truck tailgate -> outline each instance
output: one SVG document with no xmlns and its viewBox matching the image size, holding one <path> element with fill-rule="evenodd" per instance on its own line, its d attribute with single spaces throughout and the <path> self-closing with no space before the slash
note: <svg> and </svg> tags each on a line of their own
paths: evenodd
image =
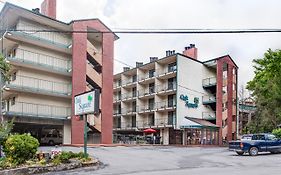
<svg viewBox="0 0 281 175">
<path fill-rule="evenodd" d="M 233 141 L 229 142 L 229 149 L 232 150 L 237 150 L 241 149 L 240 146 L 241 141 Z"/>
</svg>

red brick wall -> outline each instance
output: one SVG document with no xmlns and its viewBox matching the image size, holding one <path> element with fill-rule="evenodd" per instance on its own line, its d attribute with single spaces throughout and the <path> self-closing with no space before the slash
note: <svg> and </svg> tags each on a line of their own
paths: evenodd
<svg viewBox="0 0 281 175">
<path fill-rule="evenodd" d="M 222 92 L 223 82 L 223 63 L 227 63 L 228 64 L 227 81 L 227 99 L 228 103 L 227 110 L 228 108 L 227 119 L 227 127 L 228 125 L 227 134 L 227 141 L 231 141 L 232 139 L 232 124 L 233 104 L 233 93 L 234 95 L 233 86 L 233 69 L 237 69 L 236 65 L 233 63 L 229 56 L 226 56 L 222 58 L 217 60 L 217 96 L 216 94 L 217 101 L 216 114 L 217 118 L 216 119 L 216 123 L 219 127 L 220 125 L 219 136 L 219 143 L 221 146 L 222 142 L 222 100 L 223 96 Z M 237 82 L 236 85 L 237 87 Z M 236 110 L 235 113 L 236 115 Z"/>
<path fill-rule="evenodd" d="M 102 39 L 103 44 L 102 47 L 102 77 L 101 104 L 101 144 L 107 144 L 112 143 L 112 132 L 113 122 L 112 118 L 113 114 L 113 57 L 114 35 L 111 33 L 104 33 Z M 86 45 L 87 37 L 87 33 L 81 34 L 73 34 L 73 70 L 77 70 L 73 72 L 73 96 L 80 93 L 85 91 L 86 83 L 86 55 L 87 43 Z M 73 30 L 84 30 L 86 31 L 88 27 L 100 31 L 109 31 L 99 20 L 85 20 L 83 21 L 76 21 L 73 26 Z M 74 144 L 83 142 L 83 127 L 83 122 L 72 120 L 72 143 Z M 74 103 L 74 99 L 72 103 Z"/>
<path fill-rule="evenodd" d="M 223 60 L 219 59 L 217 62 L 217 89 L 216 100 L 217 104 L 216 105 L 216 125 L 220 127 L 219 130 L 218 136 L 219 141 L 219 145 L 222 145 L 222 99 L 223 101 L 222 97 L 223 93 L 222 95 L 223 78 Z"/>
</svg>

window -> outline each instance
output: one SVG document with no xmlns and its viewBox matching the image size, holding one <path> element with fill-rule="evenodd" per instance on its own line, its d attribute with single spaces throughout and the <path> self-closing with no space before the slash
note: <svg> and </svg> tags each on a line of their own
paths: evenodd
<svg viewBox="0 0 281 175">
<path fill-rule="evenodd" d="M 253 135 L 252 138 L 252 140 L 265 140 L 265 136 L 263 135 Z"/>
<path fill-rule="evenodd" d="M 155 118 L 154 114 L 150 114 L 148 118 L 149 118 L 149 124 L 150 126 L 154 126 L 155 124 Z"/>
<path fill-rule="evenodd" d="M 271 135 L 268 135 L 268 140 L 274 141 L 278 139 L 273 135 L 269 134 Z"/>
<path fill-rule="evenodd" d="M 117 113 L 120 114 L 121 114 L 121 104 L 118 104 L 118 109 Z"/>
<path fill-rule="evenodd" d="M 150 83 L 149 86 L 149 93 L 155 93 L 155 84 L 154 83 Z"/>
<path fill-rule="evenodd" d="M 117 95 L 117 99 L 120 100 L 121 100 L 121 91 L 118 91 Z"/>
<path fill-rule="evenodd" d="M 228 69 L 228 64 L 227 63 L 223 63 L 223 71 L 227 71 Z"/>
<path fill-rule="evenodd" d="M 120 116 L 117 120 L 117 128 L 121 128 L 121 118 Z"/>
<path fill-rule="evenodd" d="M 175 89 L 176 85 L 176 78 L 175 77 L 173 78 L 169 78 L 168 81 L 168 90 L 172 90 Z"/>
<path fill-rule="evenodd" d="M 137 75 L 133 75 L 132 78 L 132 82 L 136 82 L 137 80 Z"/>
<path fill-rule="evenodd" d="M 149 78 L 151 78 L 155 76 L 155 69 L 151 69 L 153 70 L 149 70 Z"/>
<path fill-rule="evenodd" d="M 15 105 L 15 101 L 16 97 L 13 97 L 11 101 L 11 105 Z"/>
<path fill-rule="evenodd" d="M 121 79 L 119 79 L 117 83 L 118 86 L 121 86 Z"/>
<path fill-rule="evenodd" d="M 149 104 L 148 108 L 149 110 L 153 110 L 154 108 L 154 98 L 152 98 L 148 100 L 148 106 Z"/>
<path fill-rule="evenodd" d="M 133 101 L 132 104 L 132 112 L 136 112 L 136 101 Z"/>
<path fill-rule="evenodd" d="M 14 72 L 11 77 L 11 80 L 14 81 L 16 80 L 16 72 Z"/>
<path fill-rule="evenodd" d="M 136 116 L 132 116 L 132 127 L 136 127 Z"/>
<path fill-rule="evenodd" d="M 176 100 L 176 96 L 174 95 L 169 95 L 168 98 L 168 107 L 174 107 Z"/>
<path fill-rule="evenodd" d="M 169 64 L 168 67 L 168 72 L 171 72 L 176 71 L 177 65 L 176 67 L 176 62 Z"/>
<path fill-rule="evenodd" d="M 137 93 L 136 87 L 132 88 L 132 97 L 136 97 Z"/>
<path fill-rule="evenodd" d="M 232 121 L 235 122 L 236 120 L 236 115 L 233 115 L 232 117 Z"/>
<path fill-rule="evenodd" d="M 174 111 L 170 111 L 169 113 L 168 111 L 168 125 L 173 125 L 174 124 L 175 112 Z"/>
</svg>

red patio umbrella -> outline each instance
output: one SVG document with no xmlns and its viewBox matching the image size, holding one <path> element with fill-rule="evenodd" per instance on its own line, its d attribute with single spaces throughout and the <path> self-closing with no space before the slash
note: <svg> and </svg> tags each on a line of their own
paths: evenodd
<svg viewBox="0 0 281 175">
<path fill-rule="evenodd" d="M 150 133 L 156 133 L 157 131 L 151 128 L 147 128 L 149 129 L 146 129 L 142 132 L 147 133 L 149 134 Z"/>
</svg>

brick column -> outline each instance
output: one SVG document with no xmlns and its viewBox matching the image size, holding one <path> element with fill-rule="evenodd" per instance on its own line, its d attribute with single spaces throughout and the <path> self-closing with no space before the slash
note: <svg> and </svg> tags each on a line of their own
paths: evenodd
<svg viewBox="0 0 281 175">
<path fill-rule="evenodd" d="M 216 102 L 216 125 L 219 126 L 218 137 L 218 141 L 219 145 L 222 145 L 222 103 L 223 97 L 222 99 L 223 93 L 222 95 L 223 78 L 223 61 L 224 60 L 221 59 L 217 60 L 217 85 Z"/>
</svg>

